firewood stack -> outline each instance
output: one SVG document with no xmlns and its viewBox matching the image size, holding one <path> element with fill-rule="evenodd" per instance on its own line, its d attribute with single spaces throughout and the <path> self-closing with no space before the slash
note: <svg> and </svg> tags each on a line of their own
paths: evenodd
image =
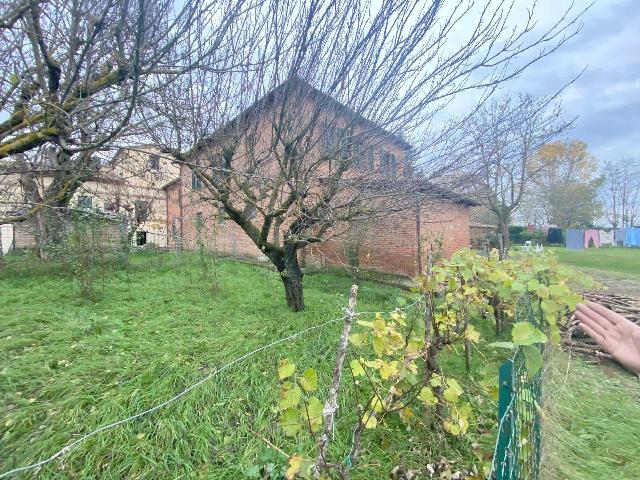
<svg viewBox="0 0 640 480">
<path fill-rule="evenodd" d="M 601 347 L 578 327 L 576 318 L 572 316 L 568 325 L 562 336 L 562 343 L 570 353 L 579 353 L 592 357 L 599 361 L 603 359 L 611 359 L 610 355 L 603 351 Z M 640 300 L 633 298 L 605 292 L 584 292 L 584 297 L 591 301 L 597 302 L 614 311 L 624 316 L 635 323 L 640 325 Z"/>
</svg>

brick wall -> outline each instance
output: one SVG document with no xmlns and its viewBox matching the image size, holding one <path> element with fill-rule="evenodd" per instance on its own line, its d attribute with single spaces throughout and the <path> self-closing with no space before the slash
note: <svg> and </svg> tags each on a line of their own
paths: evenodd
<svg viewBox="0 0 640 480">
<path fill-rule="evenodd" d="M 361 249 L 359 257 L 359 268 L 400 275 L 414 276 L 421 272 L 425 261 L 421 251 L 432 240 L 441 239 L 443 256 L 449 257 L 456 251 L 469 245 L 470 239 L 468 207 L 454 203 L 437 203 L 429 202 L 421 206 L 419 219 L 416 211 L 392 214 L 376 222 L 367 233 L 367 239 Z M 305 262 L 313 266 L 349 265 L 345 253 L 345 235 L 338 236 L 320 244 L 309 247 L 305 252 Z"/>
<path fill-rule="evenodd" d="M 400 275 L 414 276 L 420 273 L 424 264 L 422 249 L 432 241 L 441 240 L 443 254 L 447 257 L 470 244 L 469 207 L 455 203 L 429 201 L 421 205 L 419 215 L 416 210 L 392 214 L 376 221 L 366 230 L 365 241 L 360 249 L 359 260 L 360 268 Z M 173 231 L 172 224 L 180 236 L 183 248 L 190 250 L 197 248 L 198 237 L 211 249 L 221 254 L 263 259 L 265 257 L 239 226 L 229 219 L 223 220 L 211 201 L 202 200 L 199 192 L 192 190 L 190 172 L 184 167 L 180 181 L 167 188 L 167 204 L 169 232 Z M 327 241 L 307 247 L 300 252 L 300 259 L 304 266 L 348 266 L 345 250 L 346 227 L 335 231 L 329 232 Z M 196 219 L 200 213 L 204 225 L 199 234 L 196 227 Z M 260 226 L 261 220 L 257 219 L 256 224 Z"/>
<path fill-rule="evenodd" d="M 183 248 L 190 250 L 196 249 L 199 241 L 203 242 L 207 247 L 220 254 L 256 258 L 264 256 L 252 241 L 237 224 L 221 215 L 212 202 L 201 198 L 201 191 L 194 191 L 191 184 L 191 174 L 187 167 L 183 166 L 179 181 L 170 185 L 167 189 L 168 214 L 167 221 L 171 238 L 170 244 L 175 247 L 177 239 L 173 237 L 174 230 L 181 239 Z M 203 227 L 198 231 L 196 219 L 200 213 L 202 220 Z"/>
<path fill-rule="evenodd" d="M 423 245 L 427 245 L 429 241 L 438 238 L 442 238 L 442 252 L 446 257 L 450 257 L 455 251 L 470 246 L 469 208 L 460 204 L 459 203 L 432 203 L 425 205 L 421 208 L 421 237 Z"/>
</svg>

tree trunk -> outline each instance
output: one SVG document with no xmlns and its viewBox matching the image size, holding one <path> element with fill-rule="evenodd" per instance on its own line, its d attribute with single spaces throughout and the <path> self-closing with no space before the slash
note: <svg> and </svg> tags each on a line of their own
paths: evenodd
<svg viewBox="0 0 640 480">
<path fill-rule="evenodd" d="M 303 274 L 298 261 L 297 252 L 297 248 L 293 246 L 285 244 L 284 249 L 283 264 L 277 266 L 282 279 L 285 291 L 287 304 L 293 311 L 301 311 L 305 308 L 304 304 L 303 287 L 302 282 Z"/>
<path fill-rule="evenodd" d="M 499 223 L 500 234 L 502 239 L 502 250 L 500 253 L 500 258 L 502 259 L 506 258 L 506 253 L 509 249 L 511 245 L 509 235 L 509 222 L 505 220 L 500 220 Z"/>
</svg>

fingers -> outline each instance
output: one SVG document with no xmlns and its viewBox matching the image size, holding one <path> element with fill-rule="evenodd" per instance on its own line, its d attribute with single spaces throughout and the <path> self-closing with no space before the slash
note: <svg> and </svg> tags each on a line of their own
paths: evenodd
<svg viewBox="0 0 640 480">
<path fill-rule="evenodd" d="M 598 325 L 603 332 L 613 325 L 613 324 L 604 317 L 595 311 L 591 309 L 588 305 L 584 304 L 579 304 L 576 308 L 575 315 L 578 320 L 582 321 L 589 320 L 593 324 Z"/>
<path fill-rule="evenodd" d="M 591 328 L 588 324 L 581 322 L 578 325 L 584 332 L 592 338 L 600 345 L 604 347 L 604 343 L 605 341 L 603 336 Z"/>
<path fill-rule="evenodd" d="M 587 302 L 586 306 L 591 310 L 595 312 L 607 320 L 614 325 L 622 321 L 626 321 L 626 318 L 618 314 L 598 303 L 594 302 Z"/>
<path fill-rule="evenodd" d="M 613 320 L 609 317 L 603 315 L 599 312 L 605 311 L 602 313 L 608 312 L 613 313 L 608 310 L 604 307 L 593 302 L 589 302 L 586 304 L 581 304 L 577 305 L 576 310 L 576 317 L 579 313 L 584 317 L 588 318 L 596 323 L 606 330 L 612 326 L 618 323 L 617 319 Z M 601 309 L 596 311 L 596 304 Z"/>
<path fill-rule="evenodd" d="M 590 332 L 598 335 L 603 340 L 606 336 L 607 332 L 606 330 L 609 325 L 606 320 L 590 311 L 586 313 L 581 310 L 576 310 L 575 315 L 579 322 L 580 327 L 586 326 L 589 329 L 582 328 L 593 338 L 599 342 L 598 338 L 592 336 Z"/>
</svg>

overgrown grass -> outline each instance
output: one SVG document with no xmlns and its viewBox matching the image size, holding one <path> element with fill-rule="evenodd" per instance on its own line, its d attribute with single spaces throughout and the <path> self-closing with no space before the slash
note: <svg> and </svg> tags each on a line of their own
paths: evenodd
<svg viewBox="0 0 640 480">
<path fill-rule="evenodd" d="M 608 272 L 627 274 L 640 278 L 640 248 L 610 247 L 597 249 L 593 248 L 580 250 L 571 250 L 564 248 L 553 248 L 551 249 L 559 258 L 564 263 L 584 268 L 601 270 Z"/>
<path fill-rule="evenodd" d="M 229 261 L 217 262 L 217 282 L 204 273 L 195 254 L 138 254 L 126 270 L 101 270 L 95 281 L 97 302 L 81 300 L 69 272 L 24 258 L 12 261 L 0 271 L 0 310 L 2 366 L 0 370 L 1 409 L 0 436 L 0 472 L 44 459 L 78 437 L 97 428 L 149 408 L 169 398 L 227 362 L 251 350 L 341 315 L 351 283 L 348 277 L 337 274 L 316 274 L 305 277 L 306 311 L 294 314 L 285 307 L 281 283 L 274 271 Z M 39 478 L 245 478 L 252 467 L 266 463 L 285 464 L 284 458 L 271 452 L 261 436 L 291 453 L 313 454 L 314 440 L 287 440 L 277 426 L 277 367 L 279 359 L 288 357 L 301 368 L 314 367 L 320 372 L 321 398 L 325 397 L 342 322 L 337 322 L 264 352 L 232 367 L 160 411 L 92 437 L 40 471 Z M 475 381 L 497 372 L 497 354 L 480 351 L 474 355 L 471 377 L 465 375 L 461 352 L 452 352 L 442 361 L 447 371 L 458 376 L 469 392 L 479 415 L 472 434 L 462 440 L 424 430 L 410 430 L 390 417 L 380 429 L 366 433 L 362 463 L 371 465 L 354 471 L 354 478 L 387 478 L 394 465 L 421 468 L 427 463 L 445 457 L 455 462 L 453 469 L 478 462 L 469 444 L 480 443 L 486 452 L 492 451 L 496 404 L 482 393 Z M 358 311 L 388 311 L 411 299 L 412 293 L 363 281 L 358 297 Z M 352 384 L 346 380 L 332 453 L 337 462 L 349 449 L 354 418 Z"/>
<path fill-rule="evenodd" d="M 615 367 L 598 367 L 587 364 L 581 359 L 572 359 L 563 351 L 553 350 L 546 374 L 545 389 L 546 393 L 544 435 L 545 454 L 542 462 L 543 472 L 542 478 L 549 480 L 569 480 L 640 479 L 640 463 L 638 456 L 640 445 L 640 385 L 637 378 L 627 372 Z"/>
</svg>

